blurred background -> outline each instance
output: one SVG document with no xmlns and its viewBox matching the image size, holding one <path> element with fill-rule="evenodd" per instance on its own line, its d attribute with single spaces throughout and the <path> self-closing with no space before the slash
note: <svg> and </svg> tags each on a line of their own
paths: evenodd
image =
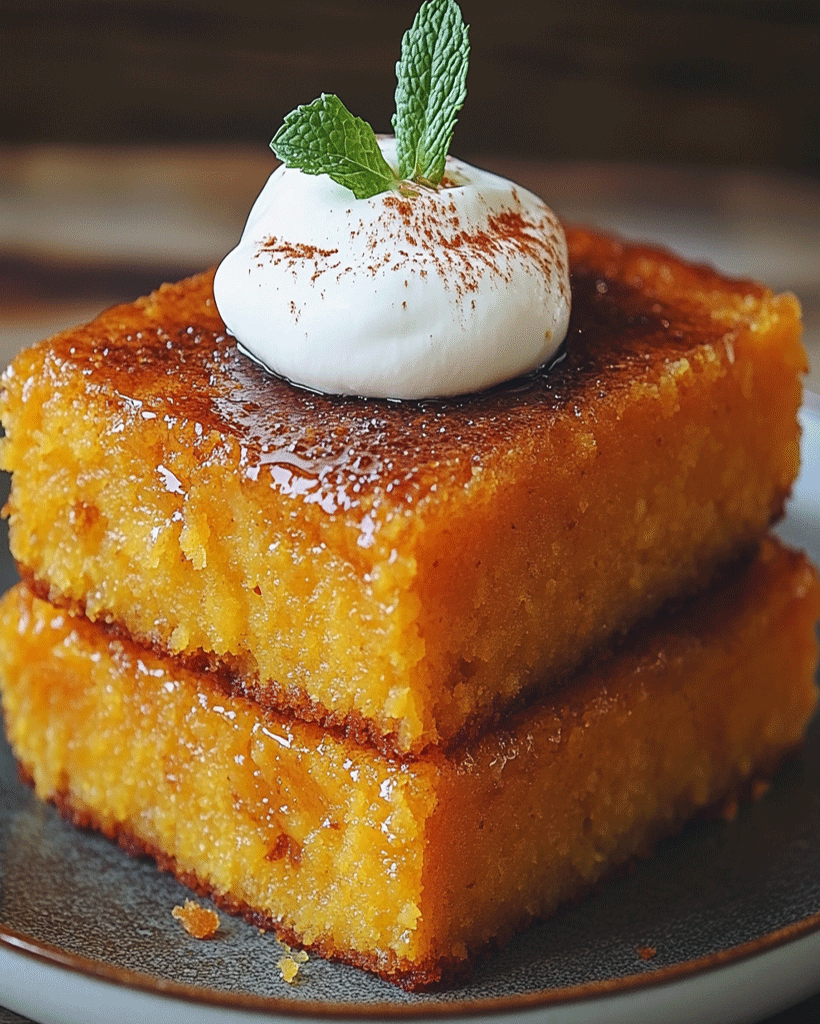
<svg viewBox="0 0 820 1024">
<path fill-rule="evenodd" d="M 251 202 L 275 163 L 267 144 L 289 109 L 328 90 L 380 131 L 389 131 L 400 39 L 417 10 L 417 0 L 2 0 L 0 18 L 0 365 L 22 344 L 91 316 L 100 307 L 217 261 L 238 236 Z M 540 193 L 562 215 L 664 243 L 729 271 L 797 291 L 803 301 L 810 345 L 820 344 L 820 2 L 807 0 L 462 0 L 473 46 L 467 98 L 452 147 L 458 155 L 511 174 Z M 820 351 L 811 383 L 820 391 Z"/>
<path fill-rule="evenodd" d="M 815 0 L 540 0 L 462 0 L 472 46 L 470 98 L 459 119 L 458 145 L 469 153 L 494 152 L 546 158 L 675 162 L 766 168 L 812 174 L 820 172 L 820 112 L 817 75 L 820 52 L 820 9 Z M 273 0 L 5 0 L 0 38 L 4 55 L 0 126 L 7 141 L 105 144 L 248 143 L 262 146 L 290 108 L 324 91 L 337 91 L 349 107 L 382 131 L 388 131 L 393 107 L 394 67 L 402 33 L 411 22 L 419 0 L 307 0 L 286 3 Z"/>
</svg>

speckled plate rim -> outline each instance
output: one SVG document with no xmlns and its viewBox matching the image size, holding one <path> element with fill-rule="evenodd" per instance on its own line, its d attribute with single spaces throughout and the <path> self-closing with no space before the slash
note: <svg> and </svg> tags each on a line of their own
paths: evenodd
<svg viewBox="0 0 820 1024">
<path fill-rule="evenodd" d="M 286 1021 L 503 1019 L 524 1014 L 545 1024 L 580 1024 L 594 1007 L 595 1019 L 616 1024 L 631 1022 L 645 1012 L 670 1024 L 691 1019 L 690 1001 L 697 999 L 700 1023 L 750 1021 L 784 1008 L 820 990 L 820 911 L 743 943 L 700 958 L 618 978 L 537 992 L 454 1002 L 337 1004 L 325 1001 L 307 1002 L 220 991 L 179 983 L 80 956 L 21 933 L 0 922 L 0 1001 L 10 1009 L 49 1024 L 94 1024 L 98 1017 L 87 1015 L 92 1001 L 105 1008 L 100 1020 L 110 1020 L 116 1004 L 118 1024 L 150 1020 L 157 1024 L 199 1022 Z M 804 467 L 795 492 L 808 483 L 810 490 L 820 496 L 820 396 L 807 391 L 801 413 L 805 442 Z M 54 986 L 54 978 L 73 978 L 71 995 L 80 999 L 74 1017 L 63 985 Z M 57 989 L 61 993 L 57 1002 L 50 998 Z"/>
<path fill-rule="evenodd" d="M 522 995 L 448 1003 L 396 1004 L 390 1002 L 361 1004 L 308 1003 L 225 992 L 185 985 L 85 958 L 31 938 L 0 924 L 0 978 L 4 977 L 3 952 L 103 984 L 90 986 L 95 999 L 103 998 L 109 1015 L 112 1007 L 105 993 L 116 997 L 122 989 L 168 1001 L 169 1019 L 184 1024 L 179 1004 L 188 1004 L 201 1020 L 205 1008 L 220 1012 L 215 1020 L 269 1019 L 278 1021 L 379 1020 L 449 1020 L 469 1018 L 502 1018 L 534 1011 L 533 1018 L 550 1024 L 577 1019 L 572 1011 L 558 1017 L 551 1011 L 581 1009 L 585 1017 L 595 1003 L 596 1020 L 612 1022 L 629 1021 L 640 1015 L 640 995 L 646 1008 L 654 1006 L 653 1016 L 668 1022 L 690 1019 L 688 1008 L 680 1019 L 674 1013 L 674 1007 L 689 1007 L 695 994 L 702 1008 L 700 1022 L 754 1019 L 783 1008 L 813 993 L 820 985 L 820 974 L 806 971 L 808 965 L 815 968 L 820 958 L 820 912 L 733 948 L 648 973 L 637 973 L 622 978 Z M 739 1016 L 731 1018 L 719 1000 L 722 992 L 732 991 Z M 135 1004 L 134 1022 L 149 1019 L 161 1024 L 155 1013 L 146 1018 Z M 32 1014 L 32 1009 L 16 1000 L 15 1012 Z M 754 1006 L 755 1018 L 743 1015 L 743 1006 Z M 118 1014 L 119 1024 L 132 1021 L 132 1016 Z M 709 993 L 703 986 L 704 977 L 712 980 Z M 703 1009 L 703 1004 L 712 1004 L 712 1015 Z M 738 988 L 743 990 L 742 1002 L 737 996 Z"/>
</svg>

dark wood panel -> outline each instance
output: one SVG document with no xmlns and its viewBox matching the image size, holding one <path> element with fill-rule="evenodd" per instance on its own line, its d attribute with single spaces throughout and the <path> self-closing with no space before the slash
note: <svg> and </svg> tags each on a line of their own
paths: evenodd
<svg viewBox="0 0 820 1024">
<path fill-rule="evenodd" d="M 459 123 L 456 148 L 465 153 L 493 151 L 540 156 L 606 159 L 649 159 L 778 167 L 820 173 L 820 4 L 813 0 L 598 0 L 462 0 L 462 10 L 471 26 L 472 56 L 468 100 Z M 399 41 L 417 9 L 417 0 L 306 0 L 302 3 L 252 0 L 3 0 L 0 16 L 0 137 L 12 141 L 176 142 L 195 141 L 257 141 L 264 146 L 287 111 L 325 91 L 337 92 L 351 109 L 382 131 L 389 130 Z"/>
</svg>

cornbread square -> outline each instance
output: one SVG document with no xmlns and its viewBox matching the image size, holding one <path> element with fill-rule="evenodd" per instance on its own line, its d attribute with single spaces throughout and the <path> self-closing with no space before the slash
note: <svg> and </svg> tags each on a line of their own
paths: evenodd
<svg viewBox="0 0 820 1024">
<path fill-rule="evenodd" d="M 2 466 L 15 474 L 8 508 L 12 550 L 23 576 L 39 595 L 103 623 L 117 623 L 140 642 L 213 670 L 266 706 L 283 708 L 405 755 L 458 742 L 573 670 L 597 648 L 676 595 L 706 586 L 717 569 L 753 545 L 780 513 L 798 468 L 800 379 L 806 368 L 796 300 L 689 265 L 664 252 L 577 230 L 568 231 L 573 307 L 566 347 L 554 366 L 482 394 L 453 400 L 403 403 L 318 396 L 274 378 L 239 353 L 215 311 L 209 274 L 169 286 L 18 355 L 4 378 Z"/>
<path fill-rule="evenodd" d="M 798 744 L 815 705 L 816 621 L 820 612 L 820 587 L 807 560 L 768 539 L 755 560 L 673 615 L 664 616 L 604 651 L 564 687 L 486 735 L 445 755 L 437 748 L 414 760 L 395 759 L 334 732 L 267 710 L 164 657 L 152 654 L 102 627 L 41 602 L 22 584 L 0 606 L 0 675 L 8 735 L 17 758 L 41 797 L 52 800 L 76 823 L 95 826 L 133 850 L 146 850 L 193 887 L 298 945 L 363 966 L 410 989 L 432 985 L 461 973 L 476 954 L 586 889 L 615 867 L 677 828 L 694 812 L 732 794 L 742 781 L 769 772 Z"/>
</svg>

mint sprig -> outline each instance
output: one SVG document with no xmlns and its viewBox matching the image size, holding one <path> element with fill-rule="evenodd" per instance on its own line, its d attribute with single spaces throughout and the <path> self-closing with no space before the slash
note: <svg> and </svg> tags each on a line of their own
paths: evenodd
<svg viewBox="0 0 820 1024">
<path fill-rule="evenodd" d="M 351 190 L 356 198 L 363 199 L 391 189 L 397 185 L 396 175 L 384 159 L 372 127 L 361 119 L 351 114 L 336 95 L 323 94 L 310 104 L 300 106 L 289 114 L 270 144 L 277 157 L 290 167 L 296 167 L 309 174 L 327 174 L 335 181 Z"/>
<path fill-rule="evenodd" d="M 393 118 L 400 177 L 437 186 L 441 180 L 458 113 L 466 98 L 466 79 L 469 55 L 468 29 L 455 0 L 430 0 L 423 4 L 402 40 L 401 57 L 397 65 L 396 112 Z"/>
<path fill-rule="evenodd" d="M 285 165 L 312 174 L 327 174 L 336 182 L 350 189 L 361 200 L 400 187 L 399 178 L 434 187 L 441 182 L 457 116 L 466 96 L 466 78 L 469 55 L 468 31 L 455 0 L 425 0 L 402 41 L 401 56 L 397 64 L 396 111 L 392 121 L 397 144 L 398 178 L 383 157 L 371 125 L 350 113 L 337 96 L 328 93 L 288 114 L 269 146 Z"/>
</svg>

